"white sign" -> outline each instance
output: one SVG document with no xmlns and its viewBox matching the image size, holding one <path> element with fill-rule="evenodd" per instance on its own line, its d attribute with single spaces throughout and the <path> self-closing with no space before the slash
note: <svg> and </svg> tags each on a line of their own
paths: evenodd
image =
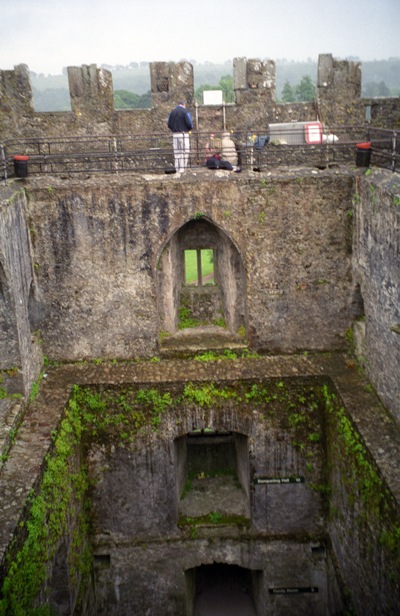
<svg viewBox="0 0 400 616">
<path fill-rule="evenodd" d="M 213 90 L 207 91 L 206 89 L 203 93 L 203 101 L 204 105 L 222 105 L 223 101 L 223 99 L 222 94 L 223 94 L 222 90 Z"/>
</svg>

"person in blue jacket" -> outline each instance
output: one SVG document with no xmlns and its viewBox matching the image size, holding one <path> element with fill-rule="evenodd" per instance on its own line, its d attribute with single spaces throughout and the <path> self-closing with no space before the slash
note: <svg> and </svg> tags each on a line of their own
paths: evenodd
<svg viewBox="0 0 400 616">
<path fill-rule="evenodd" d="M 169 113 L 167 124 L 173 135 L 173 144 L 175 168 L 178 173 L 182 173 L 186 168 L 188 163 L 190 150 L 189 131 L 191 131 L 193 127 L 193 122 L 190 112 L 186 108 L 186 104 L 183 102 L 178 102 L 177 106 Z"/>
</svg>

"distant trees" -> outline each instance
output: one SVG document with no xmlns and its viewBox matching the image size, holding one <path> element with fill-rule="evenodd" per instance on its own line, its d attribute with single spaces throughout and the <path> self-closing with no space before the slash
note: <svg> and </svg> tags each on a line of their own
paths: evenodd
<svg viewBox="0 0 400 616">
<path fill-rule="evenodd" d="M 151 108 L 152 105 L 151 92 L 150 90 L 143 95 L 139 95 L 127 90 L 114 90 L 114 105 L 115 109 L 123 109 L 146 108 Z"/>
<path fill-rule="evenodd" d="M 139 95 L 134 93 L 127 90 L 116 90 L 114 93 L 114 104 L 115 108 L 120 109 L 124 109 L 135 108 L 140 97 Z"/>
<path fill-rule="evenodd" d="M 296 100 L 305 102 L 314 100 L 315 96 L 315 86 L 312 81 L 310 76 L 307 75 L 302 78 L 300 83 L 296 86 L 295 90 L 296 94 Z"/>
<path fill-rule="evenodd" d="M 151 108 L 149 62 L 130 62 L 126 67 L 106 65 L 112 72 L 116 109 Z M 278 99 L 282 102 L 299 102 L 313 100 L 318 67 L 317 62 L 310 59 L 302 62 L 284 60 L 276 60 L 276 90 Z M 362 97 L 371 97 L 400 96 L 400 58 L 390 58 L 390 60 L 362 62 Z M 31 72 L 35 111 L 63 111 L 71 108 L 67 78 L 67 70 L 64 66 L 61 75 L 46 75 Z M 223 64 L 198 63 L 194 62 L 195 97 L 199 103 L 203 103 L 203 90 L 222 89 L 225 102 L 234 102 L 232 62 L 228 61 Z M 131 98 L 120 90 L 135 94 Z"/>
<path fill-rule="evenodd" d="M 290 84 L 288 81 L 285 81 L 282 91 L 282 101 L 286 103 L 293 102 L 296 100 L 295 90 L 294 89 Z"/>
<path fill-rule="evenodd" d="M 315 94 L 315 86 L 312 81 L 310 76 L 306 75 L 301 78 L 301 82 L 292 88 L 291 84 L 286 80 L 282 89 L 282 102 L 306 102 L 314 100 Z"/>
<path fill-rule="evenodd" d="M 292 86 L 288 80 L 286 80 L 283 86 L 281 94 L 281 100 L 286 103 L 295 102 L 305 102 L 312 101 L 315 96 L 315 87 L 310 76 L 305 75 L 296 86 Z M 391 91 L 384 81 L 379 82 L 370 81 L 363 86 L 362 97 L 382 97 L 399 96 L 399 90 L 392 89 Z"/>
<path fill-rule="evenodd" d="M 366 83 L 363 89 L 362 95 L 366 97 L 387 97 L 391 96 L 391 92 L 389 88 L 386 85 L 384 81 L 379 82 L 381 83 L 371 82 Z M 395 95 L 394 92 L 392 95 Z"/>
<path fill-rule="evenodd" d="M 35 111 L 41 112 L 54 111 L 71 111 L 71 104 L 69 90 L 65 88 L 49 88 L 44 90 L 40 90 L 33 88 L 32 90 L 34 106 Z"/>
<path fill-rule="evenodd" d="M 217 85 L 213 86 L 212 85 L 204 84 L 195 89 L 195 98 L 198 103 L 201 104 L 203 103 L 203 91 L 222 90 L 223 94 L 223 101 L 227 103 L 234 102 L 233 77 L 230 75 L 226 75 L 221 77 Z"/>
<path fill-rule="evenodd" d="M 228 75 L 222 76 L 219 82 L 220 87 L 223 92 L 223 98 L 224 102 L 228 103 L 230 102 L 234 102 L 234 98 L 233 79 L 232 75 Z"/>
</svg>

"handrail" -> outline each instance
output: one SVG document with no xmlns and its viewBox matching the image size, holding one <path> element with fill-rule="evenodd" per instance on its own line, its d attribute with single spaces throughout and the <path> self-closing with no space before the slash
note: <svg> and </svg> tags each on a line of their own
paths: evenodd
<svg viewBox="0 0 400 616">
<path fill-rule="evenodd" d="M 354 164 L 357 142 L 368 140 L 371 144 L 372 164 L 396 171 L 400 157 L 398 131 L 367 126 L 331 127 L 328 135 L 322 135 L 321 142 L 305 143 L 304 128 L 288 124 L 279 132 L 279 139 L 275 139 L 274 125 L 229 133 L 225 131 L 205 132 L 194 130 L 191 134 L 191 150 L 189 166 L 193 168 L 204 166 L 212 135 L 214 150 L 218 150 L 219 145 L 223 158 L 222 135 L 229 135 L 231 142 L 231 150 L 238 159 L 238 166 L 243 169 L 250 168 L 258 170 L 265 167 L 311 165 L 321 167 L 339 163 Z M 171 172 L 174 166 L 171 133 L 142 133 L 141 134 L 64 136 L 56 137 L 36 137 L 9 140 L 1 145 L 1 160 L 4 180 L 11 175 L 14 156 L 21 153 L 29 156 L 30 173 L 45 173 L 116 172 L 124 171 Z M 260 150 L 254 144 L 255 135 L 266 135 L 270 137 L 268 145 Z"/>
</svg>

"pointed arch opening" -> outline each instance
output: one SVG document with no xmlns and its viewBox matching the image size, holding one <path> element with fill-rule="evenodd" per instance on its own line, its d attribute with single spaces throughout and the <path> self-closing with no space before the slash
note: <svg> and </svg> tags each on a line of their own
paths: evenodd
<svg viewBox="0 0 400 616">
<path fill-rule="evenodd" d="M 158 272 L 157 287 L 160 322 L 160 330 L 172 337 L 184 332 L 187 337 L 191 333 L 197 336 L 210 335 L 244 339 L 246 330 L 246 287 L 245 272 L 241 254 L 229 236 L 205 216 L 187 222 L 174 233 L 164 247 L 158 262 Z"/>
</svg>

